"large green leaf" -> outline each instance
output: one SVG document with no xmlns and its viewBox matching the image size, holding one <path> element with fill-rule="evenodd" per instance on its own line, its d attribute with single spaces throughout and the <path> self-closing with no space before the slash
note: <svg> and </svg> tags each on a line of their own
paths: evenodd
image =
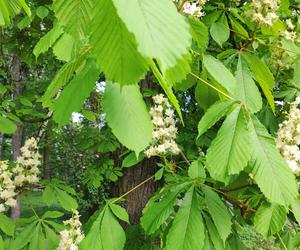
<svg viewBox="0 0 300 250">
<path fill-rule="evenodd" d="M 264 126 L 260 123 L 256 117 L 252 115 L 252 122 L 250 122 L 252 155 L 250 163 L 252 170 L 253 178 L 256 182 L 264 194 L 270 201 L 283 205 L 288 205 L 292 203 L 298 194 L 294 175 L 288 166 L 286 162 L 282 157 L 276 147 L 274 139 L 267 131 Z"/>
<path fill-rule="evenodd" d="M 121 84 L 134 84 L 144 77 L 147 70 L 147 65 L 145 59 L 138 53 L 136 42 L 133 34 L 128 31 L 125 25 L 119 16 L 111 0 L 100 0 L 102 1 L 97 1 L 93 11 L 93 20 L 91 23 L 91 31 L 90 42 L 92 46 L 92 53 L 96 59 L 107 80 Z M 130 3 L 135 1 L 131 1 L 127 3 L 126 10 L 130 10 Z M 141 23 L 143 20 L 139 20 L 135 23 Z"/>
<path fill-rule="evenodd" d="M 176 216 L 168 233 L 166 243 L 166 250 L 200 250 L 203 248 L 205 236 L 204 227 L 200 209 L 199 202 L 196 192 L 195 188 L 193 185 L 186 193 L 183 199 L 183 201 Z"/>
<path fill-rule="evenodd" d="M 247 126 L 247 122 L 244 116 L 241 106 L 237 106 L 233 112 L 228 115 L 222 126 L 218 132 L 217 137 L 213 141 L 207 152 L 207 166 L 209 171 L 213 178 L 220 181 L 226 181 L 229 175 L 237 174 L 245 168 L 251 156 L 250 147 L 250 135 Z"/>
<path fill-rule="evenodd" d="M 16 130 L 17 127 L 16 126 L 13 122 L 8 119 L 0 115 L 0 132 L 2 133 L 9 134 L 13 134 Z"/>
<path fill-rule="evenodd" d="M 205 199 L 208 210 L 212 218 L 220 236 L 223 241 L 224 244 L 231 232 L 231 217 L 229 213 L 227 208 L 224 203 L 220 198 L 217 193 L 216 193 L 211 189 L 207 187 L 204 186 L 203 189 L 205 195 Z"/>
<path fill-rule="evenodd" d="M 254 224 L 257 230 L 266 237 L 274 234 L 278 232 L 282 229 L 287 218 L 287 211 L 285 207 L 275 204 L 271 204 L 263 203 L 257 211 L 254 218 Z"/>
<path fill-rule="evenodd" d="M 300 201 L 299 199 L 295 199 L 291 204 L 291 207 L 296 220 L 298 223 L 299 225 L 300 223 Z"/>
<path fill-rule="evenodd" d="M 188 48 L 191 42 L 191 36 L 189 32 L 188 24 L 182 15 L 177 12 L 176 8 L 172 2 L 168 0 L 133 0 L 129 1 L 125 0 L 113 0 L 120 16 L 130 31 L 135 35 L 138 45 L 138 49 L 145 57 L 158 59 L 163 73 L 164 74 L 167 68 L 175 66 L 177 60 L 188 53 Z"/>
<path fill-rule="evenodd" d="M 31 14 L 31 12 L 28 6 L 25 1 L 26 0 L 1 0 L 0 3 L 0 26 L 6 26 L 10 25 L 11 21 L 11 19 L 17 15 L 21 10 L 22 9 L 23 9 L 29 17 Z"/>
<path fill-rule="evenodd" d="M 223 87 L 231 94 L 233 95 L 235 93 L 237 84 L 235 78 L 232 74 L 224 65 L 224 64 L 217 59 L 210 55 L 203 55 L 203 63 L 209 74 Z"/>
<path fill-rule="evenodd" d="M 271 91 L 272 89 L 275 85 L 275 81 L 273 76 L 271 72 L 267 66 L 260 59 L 255 56 L 248 53 L 242 53 L 242 57 L 246 60 L 252 72 L 253 76 L 260 86 L 263 91 L 266 98 L 273 112 L 275 108 L 274 103 L 274 99 Z"/>
<path fill-rule="evenodd" d="M 109 83 L 108 81 L 103 98 L 103 107 L 106 114 L 107 121 L 113 132 L 120 142 L 128 148 L 138 153 L 148 146 L 152 137 L 152 125 L 149 114 L 139 89 L 139 85 L 130 85 L 121 87 L 118 83 Z"/>
<path fill-rule="evenodd" d="M 88 60 L 82 71 L 65 87 L 57 100 L 54 105 L 54 114 L 53 118 L 59 125 L 63 125 L 67 124 L 70 120 L 72 113 L 80 110 L 85 100 L 90 94 L 94 87 L 99 76 L 99 71 L 96 64 L 93 60 Z"/>
<path fill-rule="evenodd" d="M 95 0 L 55 0 L 53 5 L 53 9 L 60 25 L 64 26 L 64 28 L 68 33 L 72 35 L 77 39 L 83 38 L 86 34 L 90 23 L 92 18 L 92 11 L 95 4 Z"/>
<path fill-rule="evenodd" d="M 221 101 L 217 102 L 214 104 L 209 108 L 201 119 L 198 125 L 198 137 L 200 137 L 202 135 L 209 129 L 218 121 L 224 116 L 225 116 L 228 111 L 232 105 L 233 105 L 234 101 L 229 100 L 227 101 Z"/>
<path fill-rule="evenodd" d="M 206 215 L 204 215 L 206 227 L 208 231 L 210 239 L 213 244 L 214 248 L 212 249 L 219 250 L 224 250 L 225 247 L 216 227 L 210 217 Z M 205 250 L 210 250 L 211 248 L 207 249 L 202 249 Z"/>
<path fill-rule="evenodd" d="M 251 74 L 248 67 L 246 63 L 241 56 L 239 58 L 236 75 L 237 82 L 236 97 L 243 102 L 250 112 L 255 113 L 259 111 L 262 107 L 262 101 L 260 93 L 252 78 Z"/>
</svg>

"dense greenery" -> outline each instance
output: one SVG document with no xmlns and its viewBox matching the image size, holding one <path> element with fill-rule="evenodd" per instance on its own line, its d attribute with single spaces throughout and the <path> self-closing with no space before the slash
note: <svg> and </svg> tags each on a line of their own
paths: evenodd
<svg viewBox="0 0 300 250">
<path fill-rule="evenodd" d="M 300 162 L 300 2 L 291 0 L 242 0 L 238 1 L 134 0 L 0 0 L 0 161 L 0 249 L 55 249 L 86 250 L 152 249 L 183 250 L 298 249 L 300 245 L 300 207 L 299 184 Z"/>
</svg>

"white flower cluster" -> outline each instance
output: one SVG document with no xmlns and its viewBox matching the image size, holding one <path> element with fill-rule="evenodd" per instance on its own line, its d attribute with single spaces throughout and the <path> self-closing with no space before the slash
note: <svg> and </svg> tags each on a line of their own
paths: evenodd
<svg viewBox="0 0 300 250">
<path fill-rule="evenodd" d="M 300 109 L 297 107 L 300 103 L 300 97 L 297 97 L 295 101 L 291 105 L 289 114 L 288 119 L 284 121 L 280 124 L 278 134 L 277 132 L 276 144 L 281 153 L 286 160 L 288 164 L 292 171 L 296 174 L 300 174 L 300 116 Z"/>
<path fill-rule="evenodd" d="M 12 178 L 12 173 L 8 168 L 8 161 L 0 161 L 0 213 L 5 211 L 6 209 L 7 208 L 4 206 L 13 207 L 16 205 L 16 201 L 15 197 L 16 195 L 14 182 Z"/>
<path fill-rule="evenodd" d="M 296 43 L 300 42 L 300 38 L 296 31 L 295 30 L 295 26 L 290 18 L 285 21 L 286 25 L 286 30 L 280 33 L 282 37 L 286 39 L 287 40 L 293 41 L 294 42 L 298 42 Z"/>
<path fill-rule="evenodd" d="M 73 210 L 72 218 L 68 220 L 64 221 L 64 225 L 70 227 L 69 231 L 66 229 L 60 232 L 60 241 L 57 250 L 78 250 L 78 247 L 80 243 L 84 238 L 84 234 L 82 233 L 81 228 L 82 225 L 79 219 L 80 217 L 79 213 L 77 210 Z"/>
<path fill-rule="evenodd" d="M 155 106 L 150 109 L 150 113 L 152 118 L 152 122 L 154 126 L 154 129 L 152 133 L 152 143 L 150 147 L 145 151 L 147 157 L 155 156 L 159 156 L 167 154 L 179 154 L 180 150 L 178 146 L 175 141 L 177 132 L 176 124 L 174 112 L 167 98 L 164 97 L 162 93 L 153 97 L 153 99 Z"/>
<path fill-rule="evenodd" d="M 203 7 L 207 1 L 208 0 L 200 0 L 196 1 L 186 1 L 183 6 L 183 13 L 197 17 L 201 17 L 205 16 L 205 12 L 203 11 Z"/>
<path fill-rule="evenodd" d="M 14 174 L 16 175 L 14 179 L 15 185 L 18 187 L 22 186 L 26 183 L 29 184 L 33 184 L 38 182 L 39 180 L 38 176 L 39 172 L 38 166 L 40 165 L 40 154 L 39 154 L 36 140 L 33 138 L 29 138 L 31 139 L 26 140 L 25 144 L 21 149 L 21 154 L 22 155 L 17 158 L 17 165 L 13 170 Z"/>
<path fill-rule="evenodd" d="M 265 25 L 272 26 L 273 23 L 278 19 L 278 15 L 275 13 L 280 9 L 279 0 L 253 0 L 250 4 L 250 10 L 245 14 L 248 16 L 254 21 L 260 24 L 261 25 Z"/>
<path fill-rule="evenodd" d="M 37 183 L 39 180 L 38 175 L 39 171 L 38 167 L 40 164 L 38 149 L 36 140 L 33 138 L 31 138 L 26 141 L 24 146 L 21 149 L 21 156 L 18 157 L 16 163 L 16 167 L 12 169 L 8 169 L 8 161 L 1 161 L 0 164 L 0 212 L 4 212 L 6 209 L 6 207 L 15 207 L 16 203 L 16 197 L 19 191 L 24 185 Z"/>
</svg>

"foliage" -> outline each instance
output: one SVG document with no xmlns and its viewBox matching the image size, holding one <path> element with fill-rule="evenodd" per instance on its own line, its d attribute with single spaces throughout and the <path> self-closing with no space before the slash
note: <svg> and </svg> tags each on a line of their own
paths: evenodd
<svg viewBox="0 0 300 250">
<path fill-rule="evenodd" d="M 16 137 L 23 127 L 24 138 L 35 136 L 39 142 L 43 165 L 39 170 L 45 177 L 38 183 L 32 183 L 14 191 L 27 202 L 32 214 L 14 221 L 8 217 L 8 212 L 0 213 L 0 249 L 64 249 L 63 238 L 73 230 L 63 218 L 76 213 L 76 223 L 70 219 L 81 233 L 78 211 L 82 214 L 84 239 L 71 238 L 73 249 L 117 250 L 122 249 L 171 249 L 186 250 L 266 248 L 297 249 L 300 244 L 300 226 L 299 175 L 293 173 L 286 158 L 279 150 L 275 140 L 278 128 L 285 119 L 291 102 L 300 97 L 300 45 L 299 2 L 290 0 L 255 1 L 249 0 L 234 1 L 138 0 L 52 0 L 1 0 L 0 7 L 0 158 L 10 160 L 8 171 L 14 171 L 19 160 L 10 153 L 16 151 Z M 131 214 L 122 205 L 129 195 L 151 181 L 157 181 L 160 186 L 152 196 L 143 210 L 139 225 L 131 225 Z M 151 162 L 155 174 L 123 194 L 115 194 L 115 186 L 121 178 L 128 178 L 127 172 L 141 167 L 145 162 Z M 178 156 L 168 151 L 169 135 L 169 122 L 177 137 L 172 143 L 178 148 Z M 28 191 L 35 191 L 41 194 L 42 211 L 33 205 Z M 155 158 L 146 152 L 149 146 L 161 149 Z M 300 138 L 300 123 L 296 130 L 289 137 Z M 247 237 L 258 239 L 258 246 L 250 243 Z M 0 206 L 5 197 L 0 189 Z M 164 94 L 169 100 L 163 107 Z M 81 115 L 75 122 L 74 114 Z M 29 156 L 24 161 L 30 161 Z"/>
</svg>

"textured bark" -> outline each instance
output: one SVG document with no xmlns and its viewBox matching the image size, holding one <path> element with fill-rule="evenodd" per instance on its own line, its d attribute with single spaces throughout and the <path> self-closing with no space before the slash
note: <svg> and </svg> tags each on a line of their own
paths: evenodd
<svg viewBox="0 0 300 250">
<path fill-rule="evenodd" d="M 0 160 L 2 160 L 3 151 L 4 139 L 4 134 L 0 133 Z"/>
<path fill-rule="evenodd" d="M 13 56 L 12 64 L 10 70 L 12 82 L 14 89 L 14 97 L 21 95 L 22 91 L 21 81 L 20 66 L 20 60 L 17 56 Z M 21 124 L 17 124 L 17 129 L 12 138 L 13 158 L 15 161 L 20 154 L 20 150 L 22 145 L 22 126 Z M 17 199 L 17 203 L 16 207 L 12 208 L 11 213 L 11 218 L 14 220 L 20 218 L 21 211 L 20 208 L 20 200 L 18 195 Z"/>
<path fill-rule="evenodd" d="M 126 169 L 123 176 L 118 181 L 113 188 L 113 196 L 117 197 L 125 193 L 136 186 L 143 181 L 155 174 L 156 170 L 156 161 L 154 157 L 150 159 L 145 159 L 139 164 L 133 167 Z M 129 214 L 130 224 L 138 224 L 141 216 L 142 215 L 142 211 L 151 196 L 158 188 L 159 184 L 152 179 L 152 180 L 146 183 L 126 196 L 123 205 Z M 150 80 L 149 74 L 146 79 L 142 81 L 141 86 L 142 88 L 157 89 L 157 85 L 153 84 Z"/>
</svg>

